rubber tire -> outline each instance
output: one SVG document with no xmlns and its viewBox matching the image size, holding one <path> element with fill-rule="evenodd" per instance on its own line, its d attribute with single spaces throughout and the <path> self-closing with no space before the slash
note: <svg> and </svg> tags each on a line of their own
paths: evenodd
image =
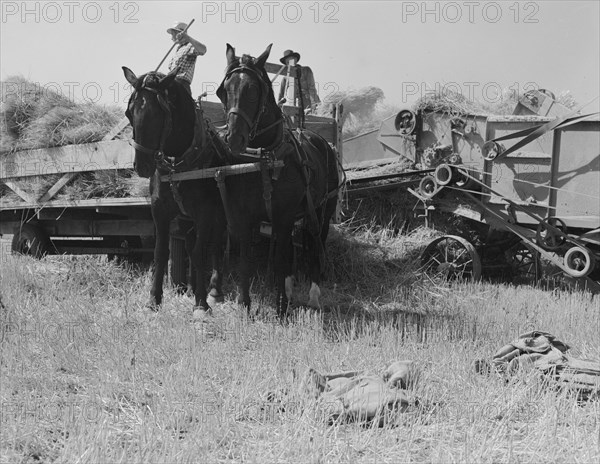
<svg viewBox="0 0 600 464">
<path fill-rule="evenodd" d="M 50 239 L 44 230 L 38 226 L 30 224 L 21 224 L 21 226 L 15 230 L 11 245 L 12 254 L 22 254 L 32 256 L 39 259 L 48 254 L 50 247 Z"/>
</svg>

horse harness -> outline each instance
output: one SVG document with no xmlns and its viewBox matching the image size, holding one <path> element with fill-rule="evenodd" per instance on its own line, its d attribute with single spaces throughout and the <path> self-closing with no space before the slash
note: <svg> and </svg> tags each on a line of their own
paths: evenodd
<svg viewBox="0 0 600 464">
<path fill-rule="evenodd" d="M 294 148 L 296 160 L 300 165 L 306 189 L 306 197 L 309 215 L 314 226 L 319 230 L 316 212 L 309 187 L 310 181 L 310 162 L 305 152 L 296 138 L 291 132 L 284 129 L 279 136 L 269 146 L 258 149 L 257 155 L 247 154 L 241 156 L 260 161 L 261 165 L 261 176 L 263 187 L 263 196 L 269 220 L 272 221 L 272 180 L 277 180 L 278 172 L 274 170 L 271 178 L 268 168 L 268 160 L 274 161 L 278 159 L 284 145 L 291 144 Z M 254 59 L 244 54 L 239 60 L 239 65 L 227 70 L 224 78 L 217 91 L 217 95 L 222 99 L 226 96 L 223 95 L 225 81 L 234 74 L 245 73 L 254 76 L 261 86 L 261 101 L 254 122 L 241 107 L 231 107 L 226 116 L 228 121 L 232 114 L 240 116 L 249 127 L 249 140 L 253 140 L 257 136 L 262 134 L 280 124 L 283 126 L 285 122 L 283 114 L 272 123 L 258 131 L 258 126 L 267 106 L 268 86 L 259 72 L 248 64 L 254 64 Z M 227 212 L 226 192 L 223 181 L 220 185 L 220 189 L 227 216 L 230 216 Z M 298 130 L 298 136 L 302 136 L 302 131 Z M 328 199 L 328 194 L 324 201 Z"/>
<path fill-rule="evenodd" d="M 193 141 L 177 162 L 175 157 L 165 156 L 164 147 L 167 139 L 172 131 L 172 114 L 166 88 L 163 93 L 148 85 L 148 75 L 144 79 L 139 90 L 146 90 L 156 95 L 159 106 L 166 113 L 158 149 L 150 149 L 136 142 L 134 138 L 129 142 L 135 149 L 153 157 L 157 165 L 157 169 L 168 173 L 168 181 L 174 199 L 182 213 L 187 215 L 179 190 L 180 181 L 172 180 L 173 174 L 198 168 L 195 164 L 211 145 L 219 153 L 214 138 L 219 136 L 215 130 L 211 130 L 211 123 L 206 120 L 210 143 L 204 143 L 203 130 L 204 116 L 200 105 L 196 105 L 196 121 Z M 239 156 L 259 162 L 263 189 L 263 197 L 268 217 L 272 222 L 272 181 L 277 180 L 281 168 L 273 168 L 274 163 L 290 143 L 293 145 L 297 161 L 300 165 L 306 188 L 306 196 L 309 215 L 314 227 L 318 227 L 318 220 L 309 187 L 310 179 L 310 169 L 308 157 L 290 130 L 282 130 L 282 136 L 277 138 L 271 145 L 256 150 L 256 154 L 247 153 Z M 221 92 L 226 79 L 235 73 L 245 72 L 254 75 L 262 85 L 261 104 L 254 122 L 240 107 L 233 107 L 228 111 L 227 118 L 232 114 L 239 115 L 246 123 L 250 129 L 250 140 L 278 125 L 284 123 L 284 118 L 280 117 L 274 122 L 258 131 L 258 125 L 266 108 L 268 91 L 267 85 L 256 70 L 242 63 L 227 73 L 217 93 Z M 220 193 L 228 225 L 232 223 L 233 217 L 229 203 L 225 182 L 225 173 L 217 170 L 215 177 Z M 188 159 L 195 154 L 192 160 Z"/>
<path fill-rule="evenodd" d="M 166 156 L 164 152 L 164 146 L 168 137 L 172 131 L 172 114 L 168 98 L 168 89 L 164 89 L 164 94 L 154 88 L 149 86 L 147 81 L 149 76 L 148 74 L 142 83 L 140 90 L 146 90 L 156 95 L 159 105 L 165 114 L 165 118 L 158 149 L 150 149 L 138 143 L 134 140 L 135 136 L 130 140 L 130 144 L 137 150 L 145 154 L 153 156 L 159 171 L 167 172 L 169 176 L 169 185 L 174 199 L 183 214 L 189 215 L 185 210 L 179 189 L 180 181 L 173 181 L 172 177 L 175 173 L 197 168 L 196 163 L 208 148 L 212 146 L 217 154 L 219 152 L 214 140 L 218 135 L 215 131 L 210 129 L 210 124 L 207 124 L 207 132 L 209 132 L 209 143 L 204 143 L 204 133 L 202 125 L 204 121 L 203 111 L 199 103 L 195 108 L 196 114 L 196 122 L 194 126 L 194 136 L 191 144 L 181 156 L 178 162 L 175 157 Z M 188 159 L 195 154 L 192 160 Z"/>
</svg>

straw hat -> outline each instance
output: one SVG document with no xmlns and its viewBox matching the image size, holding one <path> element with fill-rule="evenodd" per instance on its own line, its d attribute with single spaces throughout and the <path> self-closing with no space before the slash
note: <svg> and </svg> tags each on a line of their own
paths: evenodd
<svg viewBox="0 0 600 464">
<path fill-rule="evenodd" d="M 185 30 L 187 26 L 187 24 L 183 22 L 175 22 L 173 26 L 167 29 L 167 33 L 171 34 L 173 32 L 181 32 Z"/>
</svg>

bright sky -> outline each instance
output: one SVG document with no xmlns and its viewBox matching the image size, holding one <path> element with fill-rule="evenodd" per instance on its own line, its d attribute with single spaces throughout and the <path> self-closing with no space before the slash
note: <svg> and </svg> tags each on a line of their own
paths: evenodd
<svg viewBox="0 0 600 464">
<path fill-rule="evenodd" d="M 300 63 L 312 67 L 321 98 L 334 90 L 372 86 L 381 87 L 390 103 L 408 105 L 428 89 L 444 86 L 480 100 L 495 100 L 499 89 L 541 87 L 557 92 L 570 90 L 580 104 L 596 99 L 587 109 L 598 110 L 600 90 L 600 1 L 463 1 L 452 2 L 390 1 L 316 1 L 198 2 L 156 1 L 104 2 L 82 1 L 30 2 L 2 0 L 0 61 L 2 79 L 17 74 L 82 101 L 87 99 L 124 105 L 130 92 L 120 67 L 126 65 L 139 75 L 155 68 L 172 44 L 165 30 L 175 22 L 196 19 L 188 33 L 208 47 L 207 55 L 198 58 L 193 86 L 194 95 L 208 89 L 215 101 L 214 90 L 223 76 L 226 42 L 231 43 L 239 54 L 247 53 L 257 57 L 270 42 L 274 43 L 270 61 L 277 62 L 286 48 L 302 53 Z"/>
</svg>

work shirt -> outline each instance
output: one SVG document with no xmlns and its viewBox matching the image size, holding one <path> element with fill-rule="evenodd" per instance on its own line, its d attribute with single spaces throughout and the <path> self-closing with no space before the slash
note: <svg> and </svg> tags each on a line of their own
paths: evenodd
<svg viewBox="0 0 600 464">
<path fill-rule="evenodd" d="M 179 69 L 177 77 L 191 84 L 194 74 L 196 58 L 199 54 L 191 43 L 179 45 L 174 55 L 169 64 L 169 71 L 173 71 L 178 65 Z"/>
</svg>

